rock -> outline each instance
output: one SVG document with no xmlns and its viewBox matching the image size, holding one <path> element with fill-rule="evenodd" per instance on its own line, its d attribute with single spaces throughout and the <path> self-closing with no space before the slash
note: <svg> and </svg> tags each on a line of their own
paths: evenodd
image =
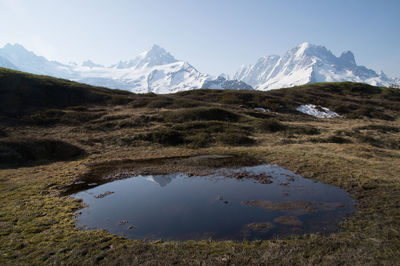
<svg viewBox="0 0 400 266">
<path fill-rule="evenodd" d="M 107 191 L 101 194 L 96 195 L 95 198 L 99 198 L 97 199 L 102 198 L 103 198 L 114 193 L 115 192 L 109 191 Z"/>
</svg>

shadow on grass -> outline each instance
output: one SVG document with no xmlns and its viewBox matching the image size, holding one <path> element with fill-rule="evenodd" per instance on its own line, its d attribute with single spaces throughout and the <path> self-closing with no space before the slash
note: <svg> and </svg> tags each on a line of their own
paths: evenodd
<svg viewBox="0 0 400 266">
<path fill-rule="evenodd" d="M 18 140 L 0 141 L 0 169 L 12 168 L 16 168 L 24 166 L 32 166 L 41 165 L 57 161 L 67 161 L 84 157 L 87 155 L 84 150 L 72 144 L 57 140 L 46 139 L 36 140 L 20 139 Z"/>
</svg>

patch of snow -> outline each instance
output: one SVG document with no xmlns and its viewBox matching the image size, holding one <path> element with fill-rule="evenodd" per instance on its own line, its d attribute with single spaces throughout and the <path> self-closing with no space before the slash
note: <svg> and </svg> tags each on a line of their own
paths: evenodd
<svg viewBox="0 0 400 266">
<path fill-rule="evenodd" d="M 254 110 L 264 112 L 270 112 L 270 110 L 268 109 L 257 107 L 259 108 L 254 108 Z"/>
<path fill-rule="evenodd" d="M 326 107 L 318 106 L 312 104 L 309 104 L 305 105 L 301 105 L 296 108 L 296 110 L 302 113 L 313 116 L 319 118 L 330 118 L 339 117 L 340 115 L 335 112 L 331 111 L 327 108 Z"/>
</svg>

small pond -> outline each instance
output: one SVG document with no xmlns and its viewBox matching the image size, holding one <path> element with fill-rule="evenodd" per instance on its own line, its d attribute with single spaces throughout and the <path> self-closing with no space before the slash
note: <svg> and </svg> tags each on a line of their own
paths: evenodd
<svg viewBox="0 0 400 266">
<path fill-rule="evenodd" d="M 74 194 L 73 197 L 82 198 L 87 207 L 83 208 L 77 216 L 77 225 L 85 229 L 105 229 L 112 233 L 132 239 L 197 240 L 205 239 L 222 240 L 244 240 L 267 239 L 305 233 L 329 233 L 337 231 L 337 224 L 354 211 L 354 201 L 347 192 L 337 187 L 307 179 L 276 165 L 261 165 L 234 169 L 218 169 L 198 177 L 191 174 L 179 173 L 163 175 L 140 175 L 108 183 Z"/>
</svg>

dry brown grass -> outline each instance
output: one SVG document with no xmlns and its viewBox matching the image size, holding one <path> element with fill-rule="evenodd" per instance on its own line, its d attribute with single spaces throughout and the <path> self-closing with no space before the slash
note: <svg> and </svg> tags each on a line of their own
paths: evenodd
<svg viewBox="0 0 400 266">
<path fill-rule="evenodd" d="M 192 149 L 188 145 L 166 146 L 155 143 L 138 141 L 128 146 L 120 140 L 151 131 L 165 122 L 153 121 L 149 125 L 108 130 L 90 129 L 85 125 L 56 125 L 49 127 L 19 126 L 7 131 L 12 135 L 4 138 L 18 139 L 28 135 L 33 139 L 50 138 L 68 142 L 85 149 L 89 157 L 67 162 L 58 162 L 30 167 L 0 170 L 1 222 L 0 263 L 5 264 L 135 264 L 139 263 L 152 264 L 299 264 L 399 264 L 400 244 L 400 209 L 400 150 L 386 147 L 381 148 L 360 140 L 355 136 L 345 136 L 353 142 L 344 144 L 312 141 L 316 137 L 325 139 L 340 132 L 378 124 L 400 128 L 400 121 L 384 122 L 380 120 L 352 120 L 346 119 L 318 120 L 314 119 L 305 123 L 318 129 L 321 133 L 316 136 L 284 131 L 269 133 L 253 132 L 253 139 L 258 143 L 253 146 L 225 146 L 215 143 L 206 148 Z M 242 242 L 224 242 L 202 241 L 148 243 L 143 241 L 132 241 L 111 235 L 102 230 L 80 231 L 74 226 L 74 212 L 83 206 L 79 201 L 60 195 L 64 187 L 77 179 L 89 170 L 89 165 L 106 161 L 194 155 L 206 153 L 211 154 L 236 153 L 246 153 L 269 163 L 277 163 L 306 177 L 318 180 L 344 188 L 357 200 L 357 212 L 341 224 L 341 232 L 329 235 L 311 235 L 266 241 Z M 142 115 L 157 115 L 158 111 L 123 106 L 102 110 L 108 114 L 100 119 L 117 122 Z M 283 121 L 286 126 L 304 126 L 305 122 Z M 382 133 L 377 130 L 375 136 L 389 134 L 394 138 L 399 138 L 399 132 Z M 252 123 L 250 119 L 242 123 Z"/>
<path fill-rule="evenodd" d="M 92 264 L 118 265 L 133 264 L 284 264 L 326 264 L 387 264 L 400 265 L 400 148 L 400 124 L 397 92 L 364 85 L 346 83 L 324 85 L 319 84 L 297 88 L 293 94 L 289 89 L 271 92 L 195 91 L 160 97 L 152 94 L 129 95 L 129 103 L 125 104 L 124 93 L 118 92 L 115 98 L 110 90 L 87 88 L 95 101 L 98 93 L 112 105 L 74 106 L 62 109 L 68 116 L 53 117 L 40 113 L 37 121 L 10 120 L 0 128 L 0 141 L 13 141 L 50 139 L 72 144 L 86 151 L 88 157 L 79 157 L 69 161 L 33 161 L 30 167 L 0 169 L 0 265 L 75 264 L 83 265 Z M 74 224 L 75 212 L 84 206 L 81 201 L 62 195 L 65 187 L 90 172 L 94 165 L 122 164 L 130 160 L 188 156 L 200 154 L 244 154 L 253 161 L 278 164 L 301 175 L 343 188 L 357 201 L 357 211 L 340 225 L 340 232 L 329 235 L 316 234 L 264 241 L 243 242 L 221 241 L 154 242 L 134 241 L 112 235 L 103 230 L 79 231 Z M 348 112 L 349 117 L 322 120 L 295 113 L 294 108 L 298 103 L 313 103 Z M 183 137 L 182 143 L 166 142 L 152 133 L 171 128 Z M 206 108 L 225 109 L 230 118 L 213 120 Z M 278 113 L 255 112 L 254 107 L 270 108 Z M 251 225 L 249 230 L 268 230 L 268 225 Z M 253 143 L 235 143 L 244 136 Z M 79 85 L 62 82 L 63 86 L 72 86 L 79 92 Z M 78 112 L 84 112 L 91 120 L 86 122 Z M 220 138 L 225 134 L 235 136 L 226 141 Z M 207 167 L 220 167 L 217 163 L 208 162 Z M 235 162 L 239 166 L 247 163 L 249 159 Z M 364 92 L 369 93 L 368 100 L 362 101 Z M 59 81 L 51 80 L 51 84 L 60 85 Z M 295 222 L 286 217 L 282 222 Z M 195 117 L 194 121 L 187 121 L 188 116 Z M 36 108 L 33 113 L 26 113 L 28 117 L 35 115 Z M 356 106 L 366 107 L 357 111 Z"/>
</svg>

